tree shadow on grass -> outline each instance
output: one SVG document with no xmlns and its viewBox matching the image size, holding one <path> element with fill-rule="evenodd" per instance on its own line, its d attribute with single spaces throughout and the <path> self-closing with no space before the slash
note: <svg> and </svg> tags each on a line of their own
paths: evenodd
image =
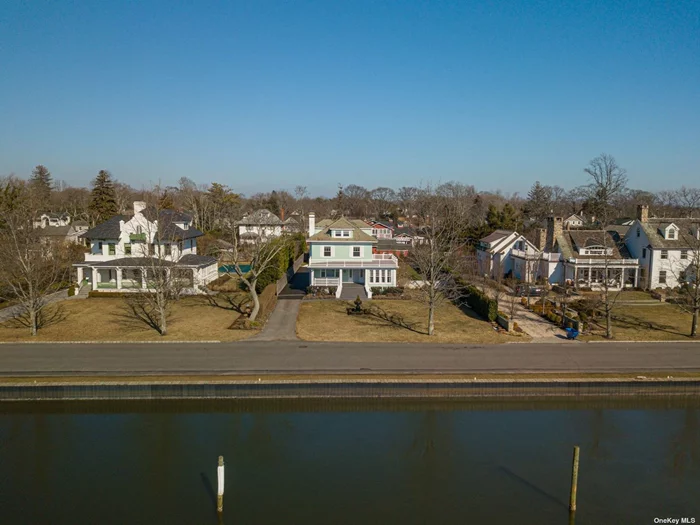
<svg viewBox="0 0 700 525">
<path fill-rule="evenodd" d="M 125 298 L 122 305 L 115 314 L 117 324 L 127 329 L 134 330 L 141 330 L 145 327 L 154 330 L 159 333 L 161 332 L 156 311 L 140 294 L 134 294 L 134 297 Z M 169 325 L 172 321 L 170 314 L 167 318 Z"/>
<path fill-rule="evenodd" d="M 240 315 L 244 315 L 248 313 L 250 307 L 251 299 L 247 294 L 233 293 L 220 292 L 215 295 L 206 295 L 207 304 L 213 307 L 239 313 Z M 188 305 L 191 306 L 202 306 L 198 304 L 199 305 Z"/>
<path fill-rule="evenodd" d="M 37 331 L 59 323 L 66 320 L 70 317 L 61 304 L 51 304 L 43 307 L 37 314 Z M 31 324 L 29 314 L 25 309 L 16 316 L 7 321 L 7 326 L 15 328 L 29 328 Z"/>
<path fill-rule="evenodd" d="M 417 323 L 410 322 L 401 314 L 388 312 L 374 304 L 364 309 L 365 315 L 377 320 L 382 321 L 381 325 L 405 329 L 422 335 L 428 335 L 428 331 L 417 328 Z"/>
<path fill-rule="evenodd" d="M 639 330 L 651 330 L 669 333 L 675 335 L 687 337 L 687 333 L 680 332 L 676 326 L 650 321 L 647 319 L 627 314 L 623 316 L 613 314 L 612 319 L 621 327 Z"/>
</svg>

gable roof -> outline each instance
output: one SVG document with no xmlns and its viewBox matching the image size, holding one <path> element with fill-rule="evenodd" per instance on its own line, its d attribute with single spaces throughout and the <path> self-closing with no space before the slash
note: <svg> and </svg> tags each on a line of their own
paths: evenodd
<svg viewBox="0 0 700 525">
<path fill-rule="evenodd" d="M 694 235 L 694 230 L 700 226 L 700 218 L 651 218 L 644 222 L 639 222 L 649 240 L 651 249 L 692 249 L 700 244 L 700 242 Z M 678 231 L 677 239 L 666 239 L 659 233 L 659 229 L 664 229 L 672 224 L 677 225 Z"/>
<path fill-rule="evenodd" d="M 479 241 L 489 244 L 493 244 L 504 239 L 517 232 L 510 230 L 496 230 Z"/>
<path fill-rule="evenodd" d="M 595 246 L 606 246 L 612 249 L 612 254 L 608 256 L 608 259 L 615 259 L 632 258 L 624 244 L 620 235 L 615 231 L 593 230 L 568 230 L 556 237 L 556 244 L 560 252 L 565 259 L 580 257 L 588 259 L 605 259 L 606 255 L 580 255 L 580 250 L 584 248 Z"/>
<path fill-rule="evenodd" d="M 579 221 L 584 222 L 584 219 L 580 216 L 576 214 L 573 214 L 563 220 L 565 221 L 563 222 L 572 221 Z"/>
<path fill-rule="evenodd" d="M 308 241 L 319 241 L 323 240 L 327 241 L 354 242 L 362 241 L 363 242 L 377 242 L 376 238 L 362 231 L 360 227 L 355 224 L 356 221 L 352 221 L 342 217 L 334 221 L 327 220 L 321 221 L 317 227 L 321 225 L 321 231 L 309 237 Z M 340 238 L 331 236 L 331 230 L 350 230 L 354 232 L 352 238 Z M 326 221 L 329 223 L 322 225 Z"/>
<path fill-rule="evenodd" d="M 121 233 L 120 226 L 120 221 L 128 221 L 131 217 L 124 215 L 116 215 L 90 229 L 83 233 L 82 237 L 89 239 L 118 239 Z"/>
<path fill-rule="evenodd" d="M 157 219 L 161 222 L 186 222 L 188 223 L 192 221 L 192 217 L 185 213 L 171 209 L 161 209 L 156 215 L 157 209 L 152 206 L 148 206 L 141 212 L 145 218 L 152 222 L 153 222 Z"/>
<path fill-rule="evenodd" d="M 370 220 L 372 221 L 368 221 L 368 224 L 372 226 L 376 225 L 387 229 L 393 229 L 393 226 L 384 222 L 375 220 Z"/>
<path fill-rule="evenodd" d="M 242 225 L 282 225 L 283 223 L 278 216 L 266 209 L 260 209 L 243 217 L 237 224 Z"/>
<path fill-rule="evenodd" d="M 36 230 L 39 236 L 44 237 L 65 237 L 72 234 L 76 234 L 77 232 L 72 225 L 68 225 L 64 226 L 49 226 Z"/>
</svg>

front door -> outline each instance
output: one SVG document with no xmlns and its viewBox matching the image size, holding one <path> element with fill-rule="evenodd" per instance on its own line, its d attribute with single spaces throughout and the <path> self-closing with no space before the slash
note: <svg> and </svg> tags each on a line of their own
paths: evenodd
<svg viewBox="0 0 700 525">
<path fill-rule="evenodd" d="M 344 269 L 343 271 L 342 269 L 343 275 L 343 282 L 345 283 L 349 283 L 353 282 L 355 269 Z"/>
</svg>

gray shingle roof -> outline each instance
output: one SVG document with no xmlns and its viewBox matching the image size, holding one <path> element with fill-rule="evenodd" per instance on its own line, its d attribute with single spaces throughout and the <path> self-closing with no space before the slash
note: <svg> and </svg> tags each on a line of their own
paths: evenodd
<svg viewBox="0 0 700 525">
<path fill-rule="evenodd" d="M 209 256 L 200 255 L 194 254 L 186 254 L 179 259 L 177 264 L 182 265 L 202 267 L 217 263 L 217 259 L 213 257 Z"/>
<path fill-rule="evenodd" d="M 131 217 L 124 215 L 117 215 L 99 224 L 85 232 L 82 237 L 89 239 L 118 239 L 120 235 L 120 221 L 128 221 Z"/>
<path fill-rule="evenodd" d="M 691 219 L 685 218 L 664 218 L 662 219 L 648 219 L 648 221 L 641 224 L 650 242 L 650 246 L 654 249 L 693 249 L 697 247 L 700 242 L 694 235 L 694 230 L 700 226 L 700 219 L 696 218 Z M 659 229 L 664 229 L 672 223 L 679 227 L 678 239 L 666 239 L 659 233 Z"/>
<path fill-rule="evenodd" d="M 80 263 L 81 265 L 91 267 L 148 267 L 154 264 L 155 259 L 150 257 L 126 257 L 105 261 Z M 172 267 L 176 266 L 203 267 L 216 263 L 217 261 L 214 257 L 191 254 L 186 254 L 176 262 L 169 261 L 164 259 L 157 262 L 158 266 L 165 266 Z"/>
<path fill-rule="evenodd" d="M 252 213 L 243 217 L 237 224 L 242 225 L 281 225 L 284 223 L 274 214 L 266 209 L 259 209 Z"/>
<path fill-rule="evenodd" d="M 492 243 L 503 239 L 516 232 L 509 230 L 496 230 L 484 238 L 480 239 L 481 242 L 488 243 Z"/>
<path fill-rule="evenodd" d="M 65 237 L 71 234 L 75 234 L 76 230 L 70 225 L 65 226 L 50 226 L 37 230 L 39 236 L 44 237 Z"/>
<path fill-rule="evenodd" d="M 618 233 L 614 231 L 592 230 L 567 230 L 561 235 L 557 236 L 556 243 L 562 256 L 566 259 L 573 257 L 579 257 L 587 259 L 605 259 L 605 255 L 580 255 L 580 249 L 593 246 L 606 246 L 612 249 L 612 255 L 607 257 L 610 259 L 616 259 L 631 258 Z"/>
</svg>

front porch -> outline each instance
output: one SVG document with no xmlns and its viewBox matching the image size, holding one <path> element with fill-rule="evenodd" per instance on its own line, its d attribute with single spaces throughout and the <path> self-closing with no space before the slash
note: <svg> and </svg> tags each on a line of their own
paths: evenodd
<svg viewBox="0 0 700 525">
<path fill-rule="evenodd" d="M 375 287 L 383 288 L 396 286 L 397 269 L 393 268 L 310 268 L 310 286 L 336 287 L 336 297 L 340 298 L 342 293 L 343 287 L 349 285 L 360 285 L 364 287 L 368 298 L 371 298 L 372 294 L 371 289 Z"/>
<path fill-rule="evenodd" d="M 183 289 L 194 289 L 198 279 L 198 268 L 146 268 L 96 267 L 76 266 L 78 284 L 84 282 L 93 290 L 121 292 L 152 290 L 160 284 L 165 284 Z"/>
<path fill-rule="evenodd" d="M 587 288 L 600 290 L 606 287 L 616 290 L 627 288 L 634 288 L 638 287 L 639 281 L 639 268 L 636 266 L 632 267 L 628 266 L 611 266 L 605 267 L 590 265 L 592 266 L 567 266 L 565 275 L 566 283 L 571 284 L 576 288 Z"/>
</svg>

